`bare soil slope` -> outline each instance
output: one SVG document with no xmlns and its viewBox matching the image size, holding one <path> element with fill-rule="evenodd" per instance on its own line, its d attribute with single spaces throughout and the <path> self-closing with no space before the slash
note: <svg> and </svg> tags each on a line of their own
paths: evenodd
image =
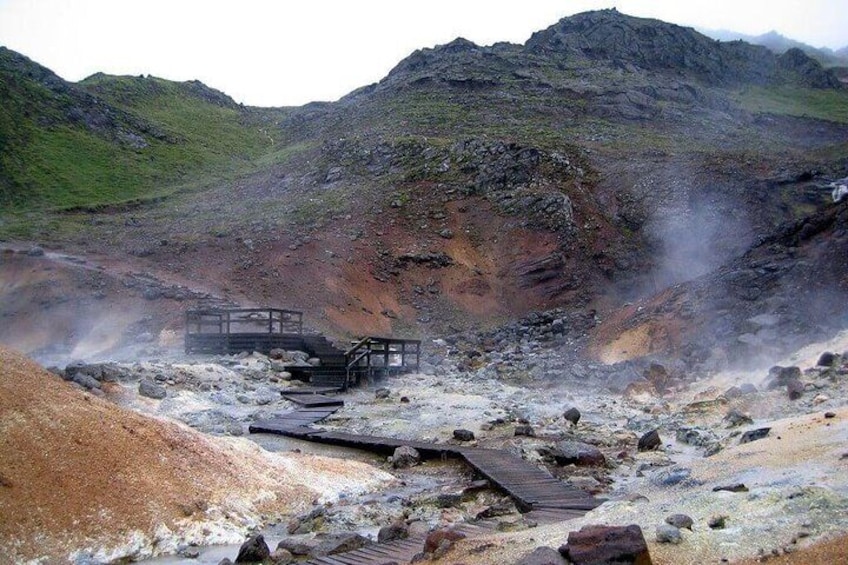
<svg viewBox="0 0 848 565">
<path fill-rule="evenodd" d="M 265 453 L 251 443 L 214 439 L 174 423 L 153 419 L 120 408 L 81 391 L 55 377 L 21 355 L 0 348 L 0 554 L 15 561 L 46 556 L 58 560 L 70 559 L 78 551 L 93 546 L 96 558 L 109 560 L 126 555 L 141 557 L 191 541 L 234 541 L 263 515 L 300 511 L 316 498 L 337 495 L 339 491 L 363 489 L 390 478 L 364 464 L 295 455 L 282 457 Z"/>
</svg>

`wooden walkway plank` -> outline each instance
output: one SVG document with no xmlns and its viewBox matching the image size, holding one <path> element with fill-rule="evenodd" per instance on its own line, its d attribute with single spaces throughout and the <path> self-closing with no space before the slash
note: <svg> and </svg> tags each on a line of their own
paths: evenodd
<svg viewBox="0 0 848 565">
<path fill-rule="evenodd" d="M 343 406 L 344 402 L 340 399 L 319 394 L 311 394 L 307 395 L 283 395 L 283 398 L 290 401 L 303 406 L 313 408 L 318 407 L 339 406 Z"/>
</svg>

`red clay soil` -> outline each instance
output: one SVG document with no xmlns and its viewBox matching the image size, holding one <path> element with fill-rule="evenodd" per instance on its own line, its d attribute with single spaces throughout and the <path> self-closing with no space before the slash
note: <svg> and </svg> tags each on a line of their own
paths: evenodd
<svg viewBox="0 0 848 565">
<path fill-rule="evenodd" d="M 180 425 L 147 417 L 121 408 L 75 388 L 19 354 L 0 348 L 0 555 L 12 562 L 44 556 L 63 562 L 73 550 L 83 547 L 103 548 L 121 545 L 134 530 L 149 536 L 160 524 L 174 530 L 189 520 L 203 520 L 218 511 L 234 516 L 271 512 L 288 512 L 307 506 L 317 492 L 304 486 L 298 467 L 308 474 L 352 472 L 352 476 L 368 474 L 365 470 L 345 468 L 345 462 L 328 460 L 306 461 L 307 457 L 291 457 L 284 465 L 253 446 L 211 438 Z"/>
</svg>

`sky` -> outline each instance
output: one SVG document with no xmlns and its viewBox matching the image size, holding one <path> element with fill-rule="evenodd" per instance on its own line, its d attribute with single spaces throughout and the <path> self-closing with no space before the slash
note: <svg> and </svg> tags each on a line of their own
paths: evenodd
<svg viewBox="0 0 848 565">
<path fill-rule="evenodd" d="M 524 43 L 533 32 L 550 26 L 561 18 L 582 11 L 614 7 L 627 14 L 701 28 L 730 30 L 755 35 L 772 30 L 817 47 L 839 48 L 848 45 L 848 7 L 845 0 L 521 0 L 424 0 L 33 0 L 0 0 L 0 44 L 23 54 L 72 82 L 98 72 L 121 75 L 150 75 L 180 81 L 196 79 L 233 97 L 237 102 L 258 106 L 290 106 L 320 100 L 335 100 L 357 88 L 380 80 L 401 60 L 419 48 L 432 47 L 462 37 L 484 46 L 500 41 Z"/>
</svg>

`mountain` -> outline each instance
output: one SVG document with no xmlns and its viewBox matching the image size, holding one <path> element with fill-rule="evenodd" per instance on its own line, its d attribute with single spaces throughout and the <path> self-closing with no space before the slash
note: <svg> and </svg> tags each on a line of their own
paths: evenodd
<svg viewBox="0 0 848 565">
<path fill-rule="evenodd" d="M 24 250 L 33 242 L 90 260 L 92 265 L 155 273 L 163 286 L 190 283 L 204 287 L 190 296 L 212 295 L 240 303 L 271 304 L 305 310 L 309 323 L 336 335 L 369 334 L 438 335 L 464 329 L 491 327 L 534 311 L 556 308 L 611 316 L 624 304 L 716 271 L 783 226 L 829 207 L 828 181 L 848 175 L 843 149 L 848 142 L 848 93 L 834 74 L 796 48 L 778 56 L 762 46 L 717 42 L 688 28 L 605 10 L 572 16 L 534 34 L 525 45 L 499 43 L 486 48 L 463 39 L 412 53 L 379 82 L 362 87 L 338 101 L 283 109 L 242 108 L 224 95 L 197 83 L 174 83 L 152 78 L 95 76 L 73 85 L 20 56 L 3 51 L 4 126 L 3 183 L 15 206 L 0 217 L 0 236 Z M 174 300 L 155 312 L 173 312 L 158 329 L 179 327 L 181 299 L 141 290 L 153 300 Z M 146 320 L 147 334 L 158 324 Z"/>
<path fill-rule="evenodd" d="M 817 48 L 810 45 L 784 36 L 775 31 L 771 31 L 760 35 L 748 35 L 726 30 L 719 30 L 699 29 L 701 33 L 714 39 L 724 42 L 742 41 L 750 44 L 763 46 L 780 55 L 792 49 L 799 49 L 825 67 L 848 66 L 848 47 L 843 48 L 835 51 L 827 48 Z"/>
</svg>

